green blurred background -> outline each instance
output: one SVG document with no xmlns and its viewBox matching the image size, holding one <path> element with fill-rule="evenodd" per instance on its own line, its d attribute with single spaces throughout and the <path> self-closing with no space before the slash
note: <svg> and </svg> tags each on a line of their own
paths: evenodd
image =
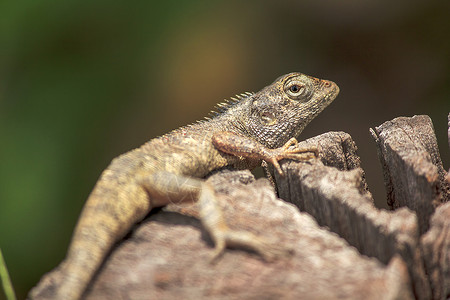
<svg viewBox="0 0 450 300">
<path fill-rule="evenodd" d="M 284 73 L 298 71 L 337 82 L 342 90 L 338 99 L 307 128 L 301 138 L 307 138 L 330 130 L 342 130 L 351 134 L 357 144 L 370 187 L 379 206 L 384 207 L 385 195 L 381 170 L 369 129 L 395 117 L 426 113 L 433 119 L 445 167 L 449 168 L 449 153 L 446 135 L 447 114 L 450 108 L 450 2 L 409 0 L 391 1 L 213 1 L 59 1 L 5 0 L 0 2 L 0 243 L 19 299 L 23 298 L 44 272 L 49 271 L 63 258 L 74 226 L 83 204 L 99 175 L 112 158 L 174 128 L 204 117 L 216 102 L 240 92 L 258 90 Z"/>
</svg>

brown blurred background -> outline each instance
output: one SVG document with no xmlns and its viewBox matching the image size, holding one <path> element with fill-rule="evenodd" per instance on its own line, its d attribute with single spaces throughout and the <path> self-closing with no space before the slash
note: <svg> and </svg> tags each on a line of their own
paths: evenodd
<svg viewBox="0 0 450 300">
<path fill-rule="evenodd" d="M 409 0 L 391 1 L 286 1 L 88 1 L 8 0 L 0 3 L 0 242 L 19 300 L 34 285 L 43 273 L 50 270 L 63 258 L 78 215 L 97 178 L 112 158 L 174 128 L 203 118 L 218 101 L 244 91 L 257 91 L 282 74 L 297 71 L 338 82 L 342 94 L 302 134 L 301 139 L 334 130 L 349 132 L 357 143 L 370 188 L 379 207 L 385 207 L 385 195 L 381 170 L 369 129 L 395 117 L 426 113 L 433 119 L 445 168 L 449 168 L 449 150 L 446 136 L 447 114 L 450 109 L 450 2 Z"/>
</svg>

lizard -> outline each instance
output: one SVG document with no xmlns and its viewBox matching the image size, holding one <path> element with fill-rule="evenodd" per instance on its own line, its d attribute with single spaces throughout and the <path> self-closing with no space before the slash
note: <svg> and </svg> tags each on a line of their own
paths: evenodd
<svg viewBox="0 0 450 300">
<path fill-rule="evenodd" d="M 251 169 L 262 164 L 272 164 L 277 172 L 283 174 L 278 161 L 285 159 L 308 160 L 318 156 L 317 147 L 300 147 L 296 139 L 310 121 L 334 100 L 339 92 L 339 88 L 334 82 L 315 78 L 301 73 L 295 72 L 280 77 L 258 92 L 241 94 L 225 102 L 218 104 L 213 115 L 190 125 L 185 126 L 153 139 L 139 147 L 115 158 L 100 176 L 85 204 L 76 226 L 65 258 L 58 267 L 43 277 L 37 286 L 30 291 L 28 299 L 81 299 L 87 287 L 114 245 L 130 231 L 133 225 L 140 221 L 154 208 L 180 202 L 198 201 L 200 222 L 210 235 L 215 246 L 212 256 L 213 260 L 221 255 L 228 246 L 253 250 L 268 261 L 286 253 L 268 240 L 249 232 L 229 229 L 216 201 L 213 188 L 202 179 L 213 171 L 226 167 L 238 169 Z"/>
</svg>

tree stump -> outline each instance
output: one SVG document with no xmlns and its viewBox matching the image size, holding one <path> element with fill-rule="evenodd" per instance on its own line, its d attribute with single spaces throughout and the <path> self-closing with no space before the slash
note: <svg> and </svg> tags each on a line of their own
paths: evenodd
<svg viewBox="0 0 450 300">
<path fill-rule="evenodd" d="M 214 245 L 198 220 L 196 205 L 173 206 L 152 213 L 115 247 L 86 292 L 86 299 L 356 299 L 447 299 L 450 295 L 450 209 L 449 176 L 442 166 L 431 121 L 427 116 L 417 116 L 410 118 L 397 118 L 371 130 L 379 151 L 379 158 L 383 167 L 388 200 L 391 210 L 375 208 L 351 135 L 341 132 L 328 132 L 300 143 L 319 145 L 319 159 L 304 162 L 282 161 L 281 166 L 285 175 L 274 174 L 273 178 L 279 197 L 267 179 L 255 179 L 250 172 L 222 170 L 209 177 L 230 227 L 255 233 L 294 253 L 266 263 L 255 253 L 239 249 L 229 249 L 214 265 L 210 260 Z"/>
<path fill-rule="evenodd" d="M 400 117 L 385 123 L 371 131 L 373 137 L 377 144 L 379 157 L 383 167 L 385 184 L 387 191 L 387 203 L 393 209 L 404 206 L 408 207 L 418 215 L 419 229 L 422 234 L 428 230 L 430 218 L 437 206 L 444 202 L 448 202 L 450 195 L 449 183 L 445 180 L 446 174 L 441 161 L 431 119 L 427 116 L 415 116 L 411 118 Z"/>
</svg>

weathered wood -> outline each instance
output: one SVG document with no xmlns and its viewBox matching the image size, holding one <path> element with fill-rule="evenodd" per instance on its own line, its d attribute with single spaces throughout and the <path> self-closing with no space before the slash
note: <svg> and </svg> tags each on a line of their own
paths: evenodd
<svg viewBox="0 0 450 300">
<path fill-rule="evenodd" d="M 448 138 L 449 150 L 450 148 L 450 112 L 448 115 Z M 447 180 L 448 185 L 450 185 L 450 168 L 447 174 L 446 180 Z"/>
<path fill-rule="evenodd" d="M 445 179 L 447 173 L 443 168 L 438 149 L 432 123 L 428 116 L 415 116 L 410 118 L 400 117 L 382 124 L 371 131 L 377 145 L 379 157 L 382 165 L 387 193 L 388 203 L 393 209 L 404 206 L 408 207 L 417 213 L 419 224 L 420 234 L 426 232 L 429 226 L 429 220 L 436 207 L 440 204 L 449 200 L 450 196 L 450 188 L 448 183 Z"/>
<path fill-rule="evenodd" d="M 255 233 L 271 241 L 274 246 L 294 250 L 294 254 L 269 263 L 263 261 L 257 254 L 242 250 L 227 250 L 222 258 L 214 265 L 209 262 L 213 249 L 212 242 L 198 220 L 197 205 L 172 205 L 149 216 L 124 240 L 114 249 L 87 291 L 87 299 L 199 299 L 204 298 L 225 299 L 272 298 L 295 299 L 446 299 L 450 297 L 450 212 L 449 191 L 450 177 L 442 167 L 431 122 L 425 115 L 411 118 L 397 118 L 372 130 L 384 170 L 389 203 L 395 211 L 380 210 L 374 206 L 356 150 L 356 145 L 348 134 L 341 132 L 331 132 L 303 141 L 302 145 L 314 145 L 319 147 L 319 159 L 306 162 L 281 161 L 281 165 L 286 175 L 273 174 L 280 197 L 293 203 L 302 211 L 276 198 L 273 188 L 265 178 L 257 180 L 247 171 L 234 172 L 222 170 L 208 179 L 215 188 L 219 203 L 230 227 Z M 450 145 L 450 117 L 449 113 L 449 141 Z"/>
<path fill-rule="evenodd" d="M 361 169 L 361 162 L 360 158 L 357 154 L 357 146 L 349 134 L 344 132 L 328 132 L 311 138 L 301 142 L 302 145 L 309 146 L 317 146 L 319 149 L 319 158 L 325 166 L 331 166 L 341 171 L 348 170 L 358 169 L 361 174 L 361 180 L 360 184 L 361 192 L 365 192 L 372 199 L 368 186 L 366 182 L 364 170 Z"/>
<path fill-rule="evenodd" d="M 292 205 L 276 199 L 273 189 L 265 178 L 253 181 L 249 172 L 225 172 L 212 176 L 209 180 L 216 186 L 219 202 L 231 227 L 252 231 L 283 247 L 290 247 L 296 250 L 291 257 L 279 259 L 271 263 L 263 262 L 257 254 L 239 250 L 228 250 L 216 264 L 209 263 L 212 247 L 211 241 L 197 219 L 176 213 L 161 211 L 147 218 L 128 239 L 118 246 L 107 261 L 88 292 L 87 299 L 109 299 L 113 298 L 132 299 L 279 299 L 412 299 L 406 265 L 400 256 L 394 256 L 386 267 L 375 259 L 362 256 L 342 239 L 319 226 L 308 214 L 301 213 Z"/>
<path fill-rule="evenodd" d="M 423 251 L 426 270 L 429 277 L 433 293 L 433 299 L 448 299 L 450 296 L 450 202 L 447 202 L 436 209 L 436 211 L 431 219 L 431 223 L 430 230 L 421 238 L 421 244 Z"/>
<path fill-rule="evenodd" d="M 450 176 L 443 168 L 432 123 L 428 116 L 415 116 L 410 118 L 402 117 L 384 123 L 371 132 L 377 144 L 379 157 L 383 167 L 388 198 L 388 202 L 392 208 L 406 206 L 414 210 L 418 217 L 420 231 L 423 235 L 420 242 L 422 257 L 432 292 L 433 299 L 447 299 L 450 295 L 450 273 L 449 244 L 450 236 L 449 232 L 450 212 L 448 205 L 450 198 Z M 450 146 L 450 115 L 449 113 L 448 133 Z M 430 228 L 430 217 L 432 219 Z M 433 213 L 437 206 L 436 213 Z"/>
<path fill-rule="evenodd" d="M 398 253 L 407 263 L 415 294 L 418 299 L 430 299 L 431 295 L 430 287 L 425 274 L 418 243 L 419 236 L 417 226 L 417 217 L 406 208 L 391 212 L 374 208 L 370 194 L 366 193 L 363 187 L 362 169 L 358 167 L 349 171 L 342 171 L 330 166 L 326 166 L 320 161 L 300 162 L 284 162 L 282 166 L 286 176 L 275 175 L 275 180 L 277 184 L 280 197 L 298 206 L 300 210 L 310 213 L 320 225 L 325 226 L 345 239 L 363 254 L 378 258 L 381 262 L 386 263 Z M 327 147 L 343 150 L 338 152 L 339 157 L 349 157 L 356 156 L 355 150 L 339 146 L 332 143 L 340 143 L 340 138 L 333 138 L 327 137 L 330 143 L 322 145 L 320 157 L 324 159 L 322 153 L 328 153 Z M 341 137 L 341 133 L 333 133 Z M 321 139 L 320 135 L 314 139 Z M 353 143 L 346 142 L 347 146 Z M 353 162 L 359 159 L 352 159 Z M 310 139 L 306 143 L 311 143 Z"/>
</svg>

